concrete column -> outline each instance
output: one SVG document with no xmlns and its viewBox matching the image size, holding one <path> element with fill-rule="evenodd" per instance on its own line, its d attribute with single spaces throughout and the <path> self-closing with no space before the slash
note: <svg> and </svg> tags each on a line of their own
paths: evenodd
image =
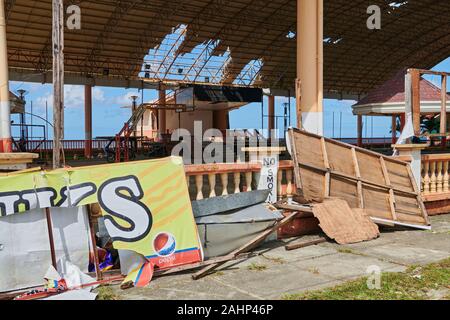
<svg viewBox="0 0 450 320">
<path fill-rule="evenodd" d="M 402 113 L 400 117 L 401 127 L 401 131 L 402 133 L 404 129 L 406 124 L 406 116 L 403 112 L 403 115 Z"/>
<path fill-rule="evenodd" d="M 275 128 L 275 96 L 271 95 L 269 96 L 268 97 L 268 127 L 269 131 L 274 130 Z"/>
<path fill-rule="evenodd" d="M 302 120 L 298 122 L 306 130 L 312 133 L 323 135 L 323 0 L 297 0 L 297 91 L 296 95 L 297 103 L 297 117 Z"/>
<path fill-rule="evenodd" d="M 9 80 L 8 59 L 7 48 L 6 31 L 5 8 L 5 0 L 0 0 L 0 153 L 7 153 L 12 152 L 11 125 L 10 110 L 9 87 Z"/>
<path fill-rule="evenodd" d="M 228 119 L 229 115 L 229 111 L 227 110 L 220 110 L 216 111 L 213 111 L 213 124 L 214 128 L 220 130 L 224 136 L 225 137 L 226 132 L 229 128 L 229 123 Z"/>
<path fill-rule="evenodd" d="M 362 115 L 358 115 L 357 118 L 357 136 L 358 138 L 357 143 L 358 147 L 363 147 L 363 119 Z"/>
<path fill-rule="evenodd" d="M 165 134 L 167 130 L 166 117 L 166 110 L 163 110 L 159 109 L 158 112 L 158 129 L 160 134 Z M 159 92 L 159 104 L 164 106 L 165 108 L 166 100 L 166 91 L 162 89 L 160 89 Z"/>
<path fill-rule="evenodd" d="M 89 159 L 93 157 L 92 150 L 92 138 L 93 140 L 92 131 L 92 86 L 88 85 L 85 85 L 85 157 Z"/>
<path fill-rule="evenodd" d="M 396 115 L 392 115 L 392 144 L 396 144 L 397 140 L 397 117 Z"/>
</svg>

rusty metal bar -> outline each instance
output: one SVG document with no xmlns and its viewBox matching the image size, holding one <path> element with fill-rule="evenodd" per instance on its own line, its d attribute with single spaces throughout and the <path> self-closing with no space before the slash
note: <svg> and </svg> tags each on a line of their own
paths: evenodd
<svg viewBox="0 0 450 320">
<path fill-rule="evenodd" d="M 95 268 L 97 280 L 99 281 L 103 280 L 103 275 L 100 269 L 99 262 L 99 258 L 98 254 L 97 243 L 95 235 L 94 225 L 93 221 L 94 217 L 93 218 L 90 205 L 86 206 L 87 209 L 90 233 L 91 242 Z"/>
<path fill-rule="evenodd" d="M 50 246 L 50 250 L 51 254 L 52 264 L 55 269 L 57 269 L 57 264 L 55 247 L 54 242 L 53 229 L 51 217 L 51 212 L 49 208 L 45 208 L 46 219 L 47 223 L 48 233 Z"/>
</svg>

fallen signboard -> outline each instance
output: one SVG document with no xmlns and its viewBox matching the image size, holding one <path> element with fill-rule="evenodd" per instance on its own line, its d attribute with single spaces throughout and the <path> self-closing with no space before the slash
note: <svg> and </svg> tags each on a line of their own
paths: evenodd
<svg viewBox="0 0 450 320">
<path fill-rule="evenodd" d="M 62 208 L 81 207 L 96 203 L 100 204 L 106 227 L 116 249 L 133 251 L 142 255 L 151 266 L 161 270 L 202 261 L 203 255 L 188 193 L 183 163 L 181 158 L 172 157 L 158 160 L 64 169 L 52 171 L 28 172 L 18 173 L 11 176 L 0 176 L 0 219 L 14 215 L 27 215 L 30 210 L 53 208 Z"/>
<path fill-rule="evenodd" d="M 291 128 L 288 133 L 288 142 L 295 165 L 294 166 L 296 184 L 298 188 L 299 201 L 303 203 L 323 203 L 325 199 L 332 197 L 345 200 L 352 209 L 364 209 L 374 222 L 384 225 L 398 225 L 423 229 L 430 229 L 430 222 L 418 187 L 414 178 L 409 164 L 374 152 L 312 134 L 302 130 Z"/>
</svg>

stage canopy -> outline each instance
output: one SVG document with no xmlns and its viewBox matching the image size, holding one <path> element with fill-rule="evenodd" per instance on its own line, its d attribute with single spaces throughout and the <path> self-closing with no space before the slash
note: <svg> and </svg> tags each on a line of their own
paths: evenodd
<svg viewBox="0 0 450 320">
<path fill-rule="evenodd" d="M 65 55 L 66 83 L 129 87 L 154 86 L 161 81 L 177 83 L 212 83 L 261 86 L 267 88 L 293 90 L 296 71 L 296 0 L 151 0 L 120 0 L 66 1 L 65 6 L 75 4 L 81 7 L 81 30 L 65 30 Z M 450 2 L 431 0 L 388 1 L 374 0 L 324 0 L 324 88 L 327 96 L 341 98 L 361 96 L 385 82 L 405 67 L 430 68 L 450 55 Z M 8 49 L 12 80 L 50 82 L 52 63 L 51 0 L 6 0 Z M 370 5 L 380 5 L 382 12 L 382 30 L 369 30 L 365 24 L 368 18 L 367 9 Z"/>
</svg>

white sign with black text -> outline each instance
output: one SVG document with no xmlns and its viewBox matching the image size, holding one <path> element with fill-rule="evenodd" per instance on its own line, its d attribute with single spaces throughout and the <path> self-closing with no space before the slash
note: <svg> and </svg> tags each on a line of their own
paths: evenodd
<svg viewBox="0 0 450 320">
<path fill-rule="evenodd" d="M 278 156 L 268 156 L 263 158 L 262 159 L 262 167 L 258 186 L 258 190 L 269 190 L 270 192 L 269 196 L 267 200 L 268 203 L 277 203 L 277 193 L 278 189 L 277 182 L 279 164 L 279 160 Z"/>
</svg>

